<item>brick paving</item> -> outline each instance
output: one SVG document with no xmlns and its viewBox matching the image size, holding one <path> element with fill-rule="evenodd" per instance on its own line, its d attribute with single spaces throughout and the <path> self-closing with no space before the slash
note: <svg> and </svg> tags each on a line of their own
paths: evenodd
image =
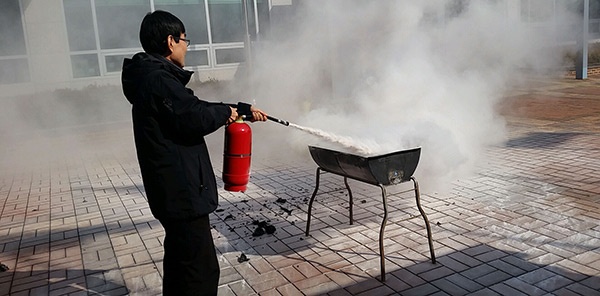
<svg viewBox="0 0 600 296">
<path fill-rule="evenodd" d="M 422 202 L 431 224 L 437 263 L 431 262 L 423 223 L 414 204 L 414 197 L 400 184 L 389 199 L 390 214 L 384 242 L 387 274 L 385 284 L 379 281 L 378 231 L 382 213 L 379 188 L 350 181 L 354 197 L 354 225 L 348 225 L 348 197 L 341 178 L 326 174 L 321 177 L 321 190 L 314 205 L 310 236 L 305 236 L 307 201 L 313 191 L 316 166 L 308 157 L 291 162 L 283 158 L 254 157 L 251 183 L 245 194 L 220 191 L 220 207 L 211 217 L 221 269 L 219 295 L 600 295 L 600 79 L 593 77 L 585 81 L 569 79 L 540 80 L 534 88 L 514 89 L 500 108 L 507 118 L 510 134 L 506 144 L 487 149 L 488 160 L 472 178 L 455 181 L 450 194 L 438 194 L 421 187 Z M 134 152 L 129 123 L 115 123 L 100 127 L 73 129 L 79 137 L 22 135 L 10 146 L 3 143 L 0 171 L 0 261 L 11 269 L 0 273 L 0 295 L 161 295 L 163 228 L 151 215 L 147 204 Z M 267 221 L 278 229 L 274 234 L 253 237 L 254 221 Z M 215 169 L 220 174 L 220 152 L 216 143 L 213 158 Z M 208 140 L 220 142 L 220 135 Z M 242 253 L 248 261 L 238 261 Z"/>
</svg>

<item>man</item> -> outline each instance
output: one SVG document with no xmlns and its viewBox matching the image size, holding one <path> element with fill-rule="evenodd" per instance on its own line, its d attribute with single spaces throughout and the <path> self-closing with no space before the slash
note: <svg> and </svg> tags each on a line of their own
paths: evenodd
<svg viewBox="0 0 600 296">
<path fill-rule="evenodd" d="M 165 228 L 163 288 L 164 295 L 216 295 L 219 278 L 219 267 L 210 227 L 208 214 L 218 207 L 216 181 L 204 136 L 233 121 L 239 116 L 245 115 L 259 121 L 266 121 L 266 113 L 245 103 L 230 106 L 222 103 L 211 103 L 200 100 L 185 86 L 189 81 L 193 72 L 183 69 L 189 41 L 186 37 L 184 24 L 175 16 L 165 11 L 156 11 L 145 16 L 140 27 L 140 41 L 145 52 L 138 53 L 131 59 L 125 59 L 122 74 L 123 93 L 132 105 L 133 130 L 138 159 L 148 201 L 153 214 Z"/>
</svg>

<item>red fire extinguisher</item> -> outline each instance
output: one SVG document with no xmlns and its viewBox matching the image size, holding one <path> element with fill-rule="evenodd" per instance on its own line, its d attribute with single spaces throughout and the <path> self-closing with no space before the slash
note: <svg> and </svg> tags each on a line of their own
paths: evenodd
<svg viewBox="0 0 600 296">
<path fill-rule="evenodd" d="M 252 132 L 250 126 L 244 122 L 242 118 L 238 117 L 236 121 L 228 125 L 225 130 L 223 167 L 222 178 L 225 185 L 225 190 L 236 192 L 245 192 L 249 180 L 251 159 Z"/>
</svg>

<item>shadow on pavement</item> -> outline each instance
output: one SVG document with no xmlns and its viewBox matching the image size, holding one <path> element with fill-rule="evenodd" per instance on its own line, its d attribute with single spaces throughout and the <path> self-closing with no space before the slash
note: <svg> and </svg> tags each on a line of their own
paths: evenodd
<svg viewBox="0 0 600 296">
<path fill-rule="evenodd" d="M 11 270 L 0 273 L 0 295 L 6 295 L 82 295 L 128 295 L 129 292 L 124 283 L 119 271 L 60 268 L 56 269 L 48 270 L 17 271 Z"/>
<path fill-rule="evenodd" d="M 483 244 L 439 256 L 436 265 L 425 259 L 418 263 L 403 256 L 401 251 L 386 255 L 386 283 L 379 282 L 379 273 L 378 258 L 372 269 L 368 270 L 369 277 L 352 265 L 338 269 L 329 268 L 327 264 L 320 263 L 318 259 L 308 261 L 330 278 L 335 279 L 346 276 L 346 280 L 354 283 L 326 292 L 330 295 L 388 295 L 399 292 L 399 295 L 465 295 L 474 293 L 480 295 L 546 295 L 551 292 L 560 295 L 600 295 L 600 277 L 570 270 L 552 265 L 530 263 L 527 253 L 509 252 Z M 337 253 L 348 253 L 347 250 L 327 249 Z M 347 258 L 353 254 L 343 254 Z"/>
<path fill-rule="evenodd" d="M 519 138 L 510 139 L 505 145 L 506 147 L 513 148 L 528 148 L 532 149 L 543 148 L 552 148 L 562 144 L 571 140 L 579 136 L 584 134 L 582 133 L 560 132 L 531 132 L 524 136 Z"/>
</svg>

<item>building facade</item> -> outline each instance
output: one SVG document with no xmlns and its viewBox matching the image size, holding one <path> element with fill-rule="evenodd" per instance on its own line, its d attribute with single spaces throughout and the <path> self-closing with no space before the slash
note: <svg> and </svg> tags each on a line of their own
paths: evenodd
<svg viewBox="0 0 600 296">
<path fill-rule="evenodd" d="M 230 79 L 246 59 L 245 40 L 248 36 L 252 43 L 266 37 L 269 31 L 277 27 L 301 0 L 246 0 L 245 8 L 241 0 L 1 0 L 0 5 L 0 97 L 59 88 L 79 88 L 92 84 L 119 84 L 121 64 L 124 58 L 142 50 L 138 38 L 139 25 L 146 12 L 157 10 L 169 10 L 182 19 L 186 26 L 188 37 L 192 42 L 186 59 L 187 67 L 196 72 L 199 80 L 216 79 Z M 566 2 L 576 4 L 579 0 L 503 0 L 506 4 L 507 17 L 517 18 L 525 22 L 548 24 L 554 16 L 556 2 Z M 600 34 L 600 0 L 590 0 L 590 34 Z M 448 0 L 445 16 L 457 13 L 469 0 Z"/>
<path fill-rule="evenodd" d="M 0 94 L 9 95 L 59 88 L 77 88 L 92 84 L 104 84 L 119 83 L 122 59 L 142 50 L 138 37 L 141 20 L 148 11 L 167 10 L 181 18 L 185 25 L 188 37 L 192 41 L 186 60 L 187 66 L 198 74 L 201 80 L 214 79 L 229 79 L 245 59 L 244 40 L 247 30 L 240 0 L 1 0 L 0 5 Z M 249 0 L 247 4 L 249 31 L 255 41 L 261 25 L 266 28 L 271 14 L 292 5 L 291 0 Z"/>
</svg>

